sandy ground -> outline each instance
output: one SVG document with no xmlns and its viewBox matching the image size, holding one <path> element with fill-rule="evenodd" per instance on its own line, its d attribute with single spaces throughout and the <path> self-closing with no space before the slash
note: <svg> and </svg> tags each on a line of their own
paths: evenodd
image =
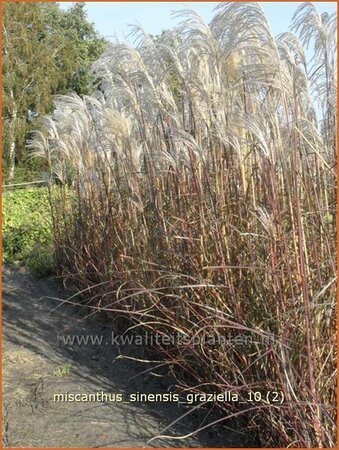
<svg viewBox="0 0 339 450">
<path fill-rule="evenodd" d="M 93 315 L 90 319 L 81 308 L 64 304 L 46 297 L 63 297 L 59 285 L 52 279 L 35 279 L 26 270 L 4 268 L 3 273 L 3 367 L 4 447 L 144 447 L 149 439 L 160 434 L 162 430 L 187 411 L 187 407 L 173 403 L 54 402 L 54 394 L 67 392 L 86 394 L 100 392 L 119 393 L 126 397 L 132 392 L 152 393 L 157 392 L 167 392 L 170 382 L 169 378 L 160 378 L 147 374 L 137 376 L 146 366 L 135 361 L 115 358 L 120 354 L 117 345 L 66 345 L 59 336 L 63 334 L 110 335 L 113 326 L 108 320 Z M 251 447 L 248 435 L 241 431 L 219 426 L 201 432 L 184 440 L 167 438 L 154 440 L 146 447 Z M 190 414 L 166 431 L 165 435 L 182 436 L 193 431 L 206 422 L 206 410 Z M 142 358 L 142 349 L 128 347 L 124 353 Z"/>
</svg>

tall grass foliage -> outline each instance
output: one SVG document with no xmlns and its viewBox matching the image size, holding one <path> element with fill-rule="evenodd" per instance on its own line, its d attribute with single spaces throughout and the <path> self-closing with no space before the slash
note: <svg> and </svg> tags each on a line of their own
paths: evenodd
<svg viewBox="0 0 339 450">
<path fill-rule="evenodd" d="M 238 392 L 240 402 L 213 404 L 220 425 L 244 417 L 249 428 L 258 435 L 263 446 L 326 447 L 335 446 L 335 305 L 336 271 L 335 251 L 336 155 L 336 16 L 318 12 L 311 3 L 301 4 L 293 19 L 292 31 L 274 37 L 260 5 L 255 3 L 222 3 L 208 26 L 191 10 L 181 11 L 181 23 L 155 40 L 138 27 L 134 27 L 135 46 L 119 42 L 111 46 L 93 66 L 98 86 L 92 96 L 63 96 L 56 98 L 54 114 L 45 120 L 45 132 L 36 132 L 29 144 L 34 156 L 44 157 L 52 177 L 58 177 L 63 184 L 52 196 L 55 252 L 60 273 L 79 292 L 79 299 L 102 311 L 127 317 L 133 330 L 182 335 L 187 339 L 172 345 L 158 345 L 163 361 L 176 375 L 178 389 L 196 392 Z M 246 402 L 248 391 L 282 391 L 284 398 L 283 404 L 268 403 L 265 396 L 257 403 Z M 251 342 L 240 346 L 232 342 L 208 344 L 205 340 L 227 334 L 252 336 Z M 304 48 L 313 49 L 313 59 L 307 64 Z M 199 335 L 201 344 L 193 344 Z"/>
</svg>

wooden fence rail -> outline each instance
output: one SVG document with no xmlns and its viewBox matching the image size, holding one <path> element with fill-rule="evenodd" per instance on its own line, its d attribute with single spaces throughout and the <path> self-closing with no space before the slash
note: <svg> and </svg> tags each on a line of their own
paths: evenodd
<svg viewBox="0 0 339 450">
<path fill-rule="evenodd" d="M 5 190 L 9 189 L 10 188 L 22 187 L 30 185 L 36 185 L 47 184 L 47 182 L 43 180 L 38 180 L 40 181 L 27 182 L 23 183 L 19 183 L 6 185 L 2 185 L 2 189 Z"/>
</svg>

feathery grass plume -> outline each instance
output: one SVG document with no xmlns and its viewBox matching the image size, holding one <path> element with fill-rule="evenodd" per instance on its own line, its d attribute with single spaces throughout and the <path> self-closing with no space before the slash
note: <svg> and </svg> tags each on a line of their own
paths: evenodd
<svg viewBox="0 0 339 450">
<path fill-rule="evenodd" d="M 336 187 L 334 141 L 336 74 L 335 16 L 319 15 L 312 4 L 301 5 L 293 19 L 293 30 L 274 38 L 262 10 L 257 3 L 221 3 L 209 26 L 192 10 L 180 11 L 181 23 L 155 40 L 139 27 L 134 27 L 135 47 L 119 42 L 112 44 L 93 66 L 98 89 L 89 97 L 64 96 L 57 98 L 53 115 L 46 119 L 44 134 L 37 131 L 29 144 L 33 155 L 46 158 L 51 174 L 63 180 L 58 190 L 50 189 L 53 213 L 55 251 L 59 270 L 76 293 L 73 298 L 113 315 L 125 315 L 133 332 L 153 331 L 164 335 L 172 333 L 185 338 L 168 345 L 158 343 L 157 351 L 163 354 L 163 366 L 171 367 L 177 380 L 177 389 L 193 392 L 238 392 L 240 403 L 216 403 L 213 408 L 220 420 L 239 425 L 239 415 L 264 446 L 331 447 L 335 442 L 335 295 L 336 283 L 335 244 L 335 219 Z M 247 399 L 248 391 L 261 391 L 262 399 L 249 408 Z M 305 58 L 304 47 L 314 41 L 314 57 L 310 65 Z M 284 403 L 267 402 L 266 392 L 278 392 Z M 225 339 L 229 334 L 243 343 Z"/>
</svg>

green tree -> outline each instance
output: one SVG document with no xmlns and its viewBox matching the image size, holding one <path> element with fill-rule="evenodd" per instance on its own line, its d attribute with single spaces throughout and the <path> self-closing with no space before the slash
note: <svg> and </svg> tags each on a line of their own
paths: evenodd
<svg viewBox="0 0 339 450">
<path fill-rule="evenodd" d="M 8 167 L 8 175 L 11 180 L 14 174 L 16 160 L 20 159 L 23 149 L 24 140 L 29 126 L 37 115 L 46 111 L 51 107 L 50 94 L 56 88 L 57 80 L 57 68 L 55 64 L 55 56 L 47 39 L 44 38 L 45 24 L 38 4 L 18 3 L 6 3 L 3 7 L 3 109 L 4 139 L 4 155 L 7 159 Z"/>
<path fill-rule="evenodd" d="M 9 2 L 3 4 L 3 101 L 4 147 L 3 155 L 5 174 L 11 181 L 14 177 L 16 166 L 25 159 L 25 143 L 30 130 L 38 128 L 41 117 L 50 112 L 53 106 L 53 95 L 74 92 L 80 95 L 89 93 L 91 88 L 91 76 L 89 68 L 104 50 L 107 42 L 97 34 L 93 25 L 87 21 L 84 5 L 76 3 L 66 11 L 61 10 L 57 3 L 15 3 Z"/>
<path fill-rule="evenodd" d="M 61 39 L 63 43 L 63 51 L 59 52 L 57 64 L 62 70 L 67 72 L 67 76 L 64 79 L 64 90 L 75 92 L 79 95 L 85 95 L 90 93 L 92 86 L 92 77 L 89 69 L 91 65 L 102 53 L 107 46 L 107 42 L 104 38 L 100 37 L 95 29 L 93 24 L 88 21 L 84 3 L 75 3 L 66 11 L 60 10 L 59 5 L 54 3 L 44 3 L 42 6 L 44 13 L 46 24 L 50 33 L 56 40 Z"/>
</svg>

